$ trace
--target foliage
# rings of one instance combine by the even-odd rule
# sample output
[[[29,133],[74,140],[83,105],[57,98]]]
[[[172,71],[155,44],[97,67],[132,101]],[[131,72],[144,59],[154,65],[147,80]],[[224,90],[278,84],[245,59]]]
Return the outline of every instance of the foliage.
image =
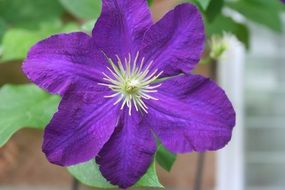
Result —
[[[6,24],[2,18],[0,18],[0,43],[1,45],[2,37],[3,37],[6,26]]]
[[[88,162],[70,167],[68,169],[69,172],[82,183],[93,187],[104,188],[115,188],[115,186],[114,186],[107,182],[107,181],[101,174],[99,170],[99,166],[96,164],[95,160],[90,160]],[[150,167],[146,173],[134,186],[135,187],[154,187],[158,188],[163,186],[159,183],[159,181],[156,172],[155,163],[153,163]]]
[[[0,0],[0,18],[4,20],[4,22],[8,23],[10,27],[32,28],[36,28],[43,22],[55,19],[60,17],[63,13],[63,9],[60,3],[56,0],[48,0],[50,1],[44,0]]]
[[[237,21],[233,18],[229,16],[228,12],[237,12],[241,14],[242,18],[250,20],[275,32],[282,32],[282,28],[281,15],[285,10],[284,6],[280,1],[276,0],[216,0],[187,0],[197,5],[203,14],[206,25],[207,33],[209,37],[213,35],[220,34],[220,35],[224,32],[228,32],[234,34],[249,49],[250,36],[250,32],[248,28],[248,22],[243,22]]]
[[[27,85],[18,86],[14,85],[6,85],[0,89],[0,147],[4,145],[7,141],[14,133],[22,128],[27,127],[39,129],[43,129],[49,121],[56,110],[59,100],[58,96],[52,96],[43,91],[34,85],[29,84]]]
[[[16,60],[23,60],[25,57],[28,50],[37,42],[49,36],[57,33],[77,31],[79,28],[77,20],[71,17],[67,19],[62,16],[69,13],[75,17],[81,19],[86,19],[87,23],[89,19],[95,19],[99,16],[101,9],[101,5],[100,1],[88,0],[53,0],[49,1],[45,0],[0,0],[0,7],[0,63]]]
[[[156,160],[162,168],[166,169],[165,170],[170,172],[173,165],[176,160],[176,155],[167,150],[161,143],[158,148],[158,150],[156,154]]]
[[[19,60],[23,60],[26,56],[27,53],[31,46],[35,44],[36,42],[56,33],[66,32],[70,32],[78,30],[79,28],[76,23],[69,23],[64,25],[59,21],[51,21],[49,22],[42,22],[38,30],[31,30],[20,28],[12,28],[6,31],[5,35],[3,36],[2,43],[2,48],[3,54],[1,59],[4,63],[4,61]]]
[[[78,18],[81,19],[93,19],[98,17],[100,13],[101,9],[101,1],[97,0],[60,0],[60,1],[65,8],[72,14]]]
[[[267,27],[275,31],[280,32],[282,31],[282,23],[280,15],[283,6],[282,5],[280,1],[256,0],[239,0],[241,1],[233,2],[229,2],[227,5],[234,10],[240,12],[243,16],[252,21],[258,23]]]
[[[153,0],[147,0],[149,5],[151,6],[153,2]]]

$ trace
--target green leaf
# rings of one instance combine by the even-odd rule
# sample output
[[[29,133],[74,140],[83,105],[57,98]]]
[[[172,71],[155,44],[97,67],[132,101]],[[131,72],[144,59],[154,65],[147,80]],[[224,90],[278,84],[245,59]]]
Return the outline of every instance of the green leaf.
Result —
[[[148,0],[148,4],[150,7],[153,3],[153,0]]]
[[[4,145],[15,132],[25,127],[27,127],[39,129],[43,129],[49,121],[56,110],[59,100],[59,96],[52,96],[48,94],[34,85],[29,84],[27,85],[21,85],[17,86],[11,85],[7,85],[3,86],[0,90],[0,147]]]
[[[229,32],[233,34],[248,48],[249,46],[249,31],[246,25],[239,23],[235,21],[230,17],[227,17],[223,15],[218,15],[214,21],[214,22],[206,24],[206,28],[208,36],[210,36],[216,34],[221,34],[224,32]]]
[[[214,0],[212,1],[211,1],[207,8],[206,12],[205,13],[206,18],[208,22],[211,22],[215,20],[216,16],[220,14],[224,5],[224,0]]]
[[[114,186],[107,182],[107,180],[102,176],[100,172],[99,167],[96,163],[95,160],[91,160],[87,162],[85,162],[85,163],[73,166],[67,168],[68,170],[71,174],[72,175],[82,183],[86,185],[101,188],[113,188]]]
[[[89,34],[92,34],[92,31],[95,24],[97,20],[90,20],[86,22],[81,26],[81,30]]]
[[[85,162],[85,163],[73,166],[67,168],[70,173],[77,179],[82,183],[89,186],[100,188],[115,188],[115,186],[111,185],[101,174],[99,167],[96,163],[95,160],[89,160],[91,161]],[[155,164],[153,163],[144,176],[139,180],[135,186],[136,187],[163,187],[159,182],[158,178],[156,173]]]
[[[2,45],[3,50],[2,55],[1,62],[9,61],[14,60],[21,60],[25,58],[28,51],[35,43],[49,36],[57,33],[74,31],[78,29],[78,25],[70,23],[64,26],[62,24],[60,21],[52,21],[54,22],[41,23],[39,30],[18,29],[18,28],[9,29],[5,34],[3,38]]]
[[[173,165],[176,160],[176,155],[167,150],[162,144],[160,144],[156,154],[156,160],[162,168],[163,167],[165,170],[170,171],[171,171],[171,169]]]
[[[280,2],[271,0],[270,1],[266,0],[238,0],[240,1],[230,2],[227,5],[231,8],[239,12],[249,19],[264,26],[268,27],[273,30],[278,32],[282,32],[282,28],[281,13],[280,12],[282,7]]]
[[[0,17],[5,20],[6,23],[9,23],[9,26],[18,27],[24,27],[35,28],[40,22],[52,20],[61,16],[63,12],[63,9],[60,3],[56,0],[0,0]]]
[[[0,43],[1,45],[2,38],[6,29],[6,24],[3,19],[0,18]],[[1,57],[1,53],[0,55]]]
[[[147,187],[158,188],[162,188],[164,187],[160,184],[156,171],[155,162],[153,162],[153,163],[150,167],[146,173],[134,186],[135,187]]]
[[[98,18],[101,12],[101,8],[102,4],[100,0],[60,0],[60,1],[65,8],[67,10],[72,14],[78,18],[81,19],[94,19]]]
[[[211,1],[212,0],[194,0],[201,6],[202,10],[207,10],[208,7]]]

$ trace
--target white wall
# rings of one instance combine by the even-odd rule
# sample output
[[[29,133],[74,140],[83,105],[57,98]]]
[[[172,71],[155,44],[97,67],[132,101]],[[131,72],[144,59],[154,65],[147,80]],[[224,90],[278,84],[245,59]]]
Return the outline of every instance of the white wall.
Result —
[[[218,79],[219,83],[226,92],[233,104],[236,112],[237,118],[237,122],[233,132],[233,136],[231,142],[223,149],[218,152],[217,165],[217,183],[216,190],[244,190],[244,152],[243,148],[244,136],[243,114],[244,116],[243,105],[244,72],[245,54],[245,50],[243,46],[235,39],[230,41],[230,49],[227,53],[226,58],[220,61],[218,65]]]

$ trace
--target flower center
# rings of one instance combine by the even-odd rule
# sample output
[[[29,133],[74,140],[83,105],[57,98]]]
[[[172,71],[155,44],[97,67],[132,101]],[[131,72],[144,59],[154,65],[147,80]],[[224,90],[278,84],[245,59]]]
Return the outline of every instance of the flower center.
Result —
[[[108,75],[103,72],[104,77],[103,80],[107,82],[98,84],[109,87],[114,93],[104,97],[107,98],[118,98],[114,104],[115,105],[121,102],[121,108],[122,110],[126,105],[129,109],[129,116],[131,114],[133,106],[137,111],[141,110],[148,114],[148,108],[144,101],[150,99],[155,100],[159,100],[150,94],[157,92],[157,88],[162,85],[160,84],[153,85],[159,77],[163,72],[162,71],[158,73],[157,69],[150,73],[150,66],[152,65],[152,61],[144,67],[144,59],[143,57],[138,65],[139,51],[133,60],[130,53],[129,57],[124,59],[123,62],[117,55],[117,64],[114,63],[112,59],[108,58],[108,62],[110,63],[111,67],[106,67],[109,71]]]
[[[126,90],[125,88],[126,93],[133,94],[137,93],[139,89],[139,81],[135,79],[130,80],[132,81],[127,81],[126,84]]]

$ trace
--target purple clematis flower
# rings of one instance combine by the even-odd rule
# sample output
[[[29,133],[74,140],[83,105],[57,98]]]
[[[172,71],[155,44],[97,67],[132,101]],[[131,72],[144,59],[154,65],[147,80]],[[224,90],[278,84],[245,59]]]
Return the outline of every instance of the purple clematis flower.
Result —
[[[195,151],[200,152],[219,149],[223,147],[230,141],[233,127],[235,123],[235,112],[229,100],[222,89],[212,81],[199,75],[189,74],[198,62],[203,51],[205,34],[202,18],[197,8],[190,4],[185,3],[178,6],[165,15],[161,20],[153,24],[146,0],[103,0],[102,13],[93,30],[92,37],[82,32],[54,35],[36,44],[30,51],[23,65],[23,69],[29,79],[48,92],[62,95],[62,100],[57,111],[45,130],[43,150],[50,162],[63,166],[69,166],[96,158],[103,176],[112,183],[122,188],[126,188],[136,183],[147,170],[153,160],[156,149],[156,139],[160,140],[162,144],[174,153],[183,153]]]

